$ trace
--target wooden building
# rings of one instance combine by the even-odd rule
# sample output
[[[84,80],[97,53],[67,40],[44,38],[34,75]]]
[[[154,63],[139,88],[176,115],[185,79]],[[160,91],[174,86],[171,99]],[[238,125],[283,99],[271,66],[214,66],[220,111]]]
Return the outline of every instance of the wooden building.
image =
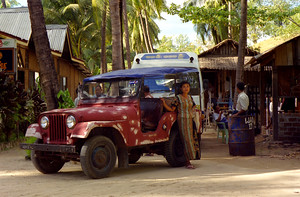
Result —
[[[0,9],[0,39],[13,39],[17,42],[16,55],[17,68],[14,77],[25,85],[25,90],[35,85],[35,80],[39,74],[39,66],[37,61],[35,49],[31,33],[31,26],[28,8],[23,7],[21,8],[16,8]],[[69,32],[67,25],[46,25],[47,32],[50,45],[51,51],[59,81],[60,89],[64,90],[68,89],[72,97],[75,98],[75,91],[79,83],[86,77],[91,75],[90,70],[85,65],[83,60],[75,58],[72,54],[72,50]]]
[[[238,42],[231,39],[226,39],[212,48],[198,55],[198,59],[203,79],[204,89],[209,89],[211,93],[212,102],[222,105],[232,105],[232,103],[235,85],[235,78],[236,68],[238,60]],[[253,80],[253,77],[258,74],[258,69],[254,68],[246,67],[244,74],[244,82],[253,88],[258,86],[257,80]],[[259,53],[246,47],[245,54],[245,62],[247,62],[254,56]]]
[[[296,142],[300,142],[300,70],[300,35],[295,37],[263,53],[255,56],[247,63],[247,66],[256,67],[260,67],[260,87],[262,98],[265,98],[264,88],[266,85],[266,81],[264,80],[266,72],[266,68],[271,67],[272,69],[272,86],[273,108],[273,136],[274,140],[284,140]],[[264,102],[261,102],[260,111],[266,111],[265,108]],[[265,116],[261,116],[262,126],[266,121]],[[284,100],[280,111],[278,110],[279,102]]]

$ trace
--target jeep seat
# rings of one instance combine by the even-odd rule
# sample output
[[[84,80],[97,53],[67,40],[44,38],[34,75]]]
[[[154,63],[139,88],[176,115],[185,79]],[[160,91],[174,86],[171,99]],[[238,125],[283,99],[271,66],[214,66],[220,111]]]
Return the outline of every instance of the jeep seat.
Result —
[[[163,106],[162,101],[158,98],[141,98],[140,102],[141,116],[142,126],[142,130],[143,132],[152,131],[156,130],[157,127],[162,115],[163,111]]]

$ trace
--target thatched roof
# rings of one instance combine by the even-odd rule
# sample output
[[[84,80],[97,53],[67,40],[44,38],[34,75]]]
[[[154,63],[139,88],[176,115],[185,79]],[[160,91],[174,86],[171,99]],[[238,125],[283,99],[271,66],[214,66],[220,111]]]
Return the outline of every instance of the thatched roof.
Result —
[[[202,58],[198,58],[200,69],[207,69],[224,70],[236,70],[237,63],[238,61],[238,57],[204,57]],[[251,69],[250,66],[243,68],[248,71],[257,71],[258,69],[258,67],[252,68]],[[248,62],[251,60],[252,56],[245,56],[245,58],[244,63]]]
[[[198,59],[200,66],[201,69],[207,69],[228,70],[235,70],[237,65],[238,59],[238,49],[239,43],[231,39],[227,39],[223,41],[216,45],[212,48],[198,55]],[[258,52],[246,47],[245,54],[245,58],[244,63],[248,62],[252,57],[258,54]],[[252,68],[248,67],[244,69],[247,70],[257,70],[257,68]]]
[[[198,57],[198,58],[202,57],[213,56],[236,56],[238,55],[237,51],[238,52],[239,43],[231,39],[226,39],[216,45],[210,49],[199,54]],[[260,53],[257,52],[247,47],[246,46],[245,55],[246,56],[254,56]],[[223,48],[225,49],[222,49]]]

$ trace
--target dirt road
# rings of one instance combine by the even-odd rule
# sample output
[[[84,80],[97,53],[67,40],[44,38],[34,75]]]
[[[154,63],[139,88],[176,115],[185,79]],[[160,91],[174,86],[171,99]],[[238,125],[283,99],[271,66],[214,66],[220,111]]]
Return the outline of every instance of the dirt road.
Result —
[[[0,152],[0,197],[23,196],[102,196],[106,197],[129,196],[147,197],[152,196],[158,197],[171,196],[263,196],[300,196],[300,162],[299,158],[291,158],[270,156],[260,147],[256,148],[257,155],[246,157],[233,157],[228,154],[228,145],[216,141],[216,132],[208,132],[203,135],[202,144],[202,159],[199,161],[191,161],[197,167],[194,171],[183,168],[171,168],[162,156],[143,156],[137,164],[131,165],[129,169],[116,169],[109,178],[95,180],[87,178],[84,174],[81,169],[80,163],[67,163],[58,174],[46,175],[40,173],[35,169],[30,161],[25,161],[24,156],[24,151],[17,148],[10,150]]]

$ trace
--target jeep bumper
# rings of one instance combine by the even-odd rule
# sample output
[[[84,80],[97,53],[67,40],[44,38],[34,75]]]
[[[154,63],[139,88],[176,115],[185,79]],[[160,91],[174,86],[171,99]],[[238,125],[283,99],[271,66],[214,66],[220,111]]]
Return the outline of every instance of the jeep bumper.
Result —
[[[73,145],[58,145],[40,144],[32,144],[20,143],[20,148],[23,149],[39,151],[55,152],[66,153],[76,153],[76,147]]]

